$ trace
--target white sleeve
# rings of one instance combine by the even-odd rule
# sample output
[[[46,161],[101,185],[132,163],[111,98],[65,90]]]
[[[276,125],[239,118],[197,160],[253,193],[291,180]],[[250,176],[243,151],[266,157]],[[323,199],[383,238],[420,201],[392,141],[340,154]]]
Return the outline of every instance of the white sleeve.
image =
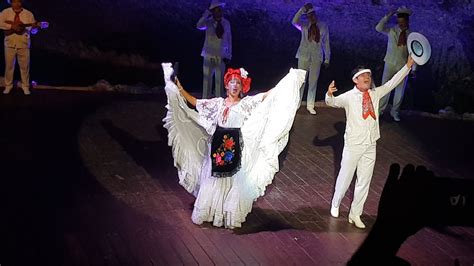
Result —
[[[231,27],[229,22],[227,22],[226,25],[226,43],[225,41],[226,47],[224,47],[223,57],[226,58],[230,60],[232,57],[232,36]]]
[[[406,66],[408,65],[406,65],[400,69],[391,79],[381,86],[376,88],[375,92],[379,98],[379,99],[386,95],[387,94],[402,82],[403,79],[409,74],[410,70],[411,69]]]
[[[10,30],[11,28],[11,24],[8,24],[4,22],[8,19],[6,19],[6,13],[7,12],[3,11],[0,14],[0,29],[5,30]]]
[[[30,24],[36,23],[36,21],[34,17],[33,13],[30,12],[28,18],[28,22],[25,22],[29,24],[32,23]],[[39,31],[37,30],[39,29],[31,27],[27,27],[27,29],[31,34],[35,34]]]
[[[387,25],[386,24],[390,18],[391,17],[385,16],[379,21],[379,22],[376,26],[376,31],[381,33],[388,34],[390,30],[390,28],[385,26]]]
[[[244,142],[244,148],[242,156],[242,162],[243,170],[246,174],[246,180],[235,179],[237,183],[241,182],[240,186],[246,186],[245,192],[251,194],[248,196],[254,200],[258,197],[264,194],[266,186],[271,183],[275,175],[279,170],[278,156],[287,144],[289,136],[289,130],[291,129],[299,102],[300,89],[305,79],[306,71],[297,69],[291,69],[289,73],[273,88],[271,93],[254,109],[250,117],[245,122],[241,129]]]
[[[326,31],[325,31],[326,33],[324,37],[324,51],[325,63],[328,63],[329,65],[331,54],[330,44],[329,37],[329,33],[327,25],[325,25]]]
[[[197,29],[202,30],[206,30],[207,28],[208,20],[210,15],[211,15],[210,11],[206,9],[202,16],[198,21],[196,25]]]
[[[200,173],[203,162],[208,153],[208,147],[207,143],[209,136],[203,128],[198,125],[199,116],[197,112],[188,107],[185,100],[180,94],[176,85],[171,81],[170,77],[172,70],[170,62],[162,64],[165,76],[165,89],[167,97],[167,112],[165,118],[163,119],[164,125],[168,132],[168,145],[172,147],[172,155],[174,159],[174,164],[178,171],[179,183],[189,192],[195,195],[199,189]]]
[[[295,15],[292,20],[292,25],[296,27],[298,30],[302,31],[302,26],[303,26],[301,22],[301,15],[302,17],[304,7],[301,7]]]
[[[346,94],[344,93],[338,96],[330,96],[326,93],[325,97],[325,101],[327,105],[332,107],[339,108],[343,108],[346,106],[347,106]]]

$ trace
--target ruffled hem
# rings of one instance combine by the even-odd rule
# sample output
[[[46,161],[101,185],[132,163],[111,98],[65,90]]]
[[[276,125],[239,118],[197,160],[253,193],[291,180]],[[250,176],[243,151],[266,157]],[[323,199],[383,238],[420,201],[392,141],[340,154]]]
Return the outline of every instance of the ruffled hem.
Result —
[[[199,118],[197,113],[187,107],[184,101],[177,91],[176,84],[166,81],[166,92],[168,97],[167,116],[163,120],[168,131],[169,145],[173,147],[172,151],[175,165],[178,169],[179,183],[189,192],[197,196],[192,216],[192,220],[196,225],[211,221],[214,226],[227,228],[231,229],[241,227],[247,216],[251,212],[253,203],[257,198],[264,195],[267,186],[272,183],[275,174],[279,171],[278,156],[288,142],[288,133],[291,127],[299,100],[299,89],[304,81],[305,71],[292,69],[289,74],[274,89],[252,114],[241,129],[245,147],[242,151],[241,169],[232,177],[218,178],[211,176],[211,164],[208,145],[200,150],[199,141],[204,140],[205,144],[209,144],[209,136],[203,128],[199,127]]]
[[[210,222],[213,226],[220,227],[224,227],[230,229],[241,228],[243,223],[246,221],[246,217],[248,213],[244,215],[238,212],[234,212],[226,211],[221,214],[216,213],[212,208],[200,209],[195,206],[191,218],[193,223],[200,225],[206,222]]]

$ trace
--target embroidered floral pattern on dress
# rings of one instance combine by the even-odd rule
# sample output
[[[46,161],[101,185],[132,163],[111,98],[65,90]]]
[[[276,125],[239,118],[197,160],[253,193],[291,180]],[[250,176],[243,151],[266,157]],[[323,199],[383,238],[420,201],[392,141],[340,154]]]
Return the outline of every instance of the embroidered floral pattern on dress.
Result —
[[[213,164],[216,165],[220,166],[232,164],[235,152],[235,143],[233,138],[229,134],[225,134],[223,137],[221,146],[215,151],[214,151],[212,155],[213,159]]]
[[[263,95],[257,95],[253,96],[248,96],[243,98],[240,103],[241,104],[241,108],[243,112],[245,115],[246,119],[250,116],[252,111],[261,103],[263,99]]]
[[[223,98],[215,98],[211,99],[201,99],[197,100],[196,108],[199,114],[199,118],[201,126],[203,126],[210,135],[212,135],[214,131],[217,124],[217,118],[219,113],[219,109],[222,104],[224,100]]]

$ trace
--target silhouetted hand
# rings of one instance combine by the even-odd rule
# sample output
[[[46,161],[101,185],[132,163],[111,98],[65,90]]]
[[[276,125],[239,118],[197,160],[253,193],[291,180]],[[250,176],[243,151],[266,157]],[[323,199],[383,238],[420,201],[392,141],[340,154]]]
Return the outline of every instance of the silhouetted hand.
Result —
[[[348,263],[348,265],[410,265],[401,258],[396,257],[397,252],[404,241],[427,224],[430,218],[430,201],[433,197],[429,194],[433,191],[431,185],[434,179],[434,175],[424,167],[420,166],[416,168],[412,165],[407,165],[400,176],[400,166],[397,164],[392,164],[389,172],[388,177],[380,198],[378,213],[376,221],[366,239]]]
[[[388,177],[380,198],[378,213],[376,220],[368,236],[361,246],[348,263],[348,265],[367,265],[371,264],[380,265],[399,265],[408,263],[395,256],[401,245],[407,238],[426,226],[466,225],[474,227],[474,219],[472,213],[474,213],[474,181],[469,179],[443,178],[435,177],[433,173],[422,166],[407,165],[400,176],[400,166],[392,163]]]
[[[398,232],[399,236],[403,236],[405,239],[415,233],[423,227],[428,225],[432,212],[431,208],[432,204],[433,192],[434,174],[422,166],[415,167],[412,165],[407,165],[400,176],[400,166],[392,163],[388,177],[380,198],[378,213],[376,223],[390,230],[394,230]]]

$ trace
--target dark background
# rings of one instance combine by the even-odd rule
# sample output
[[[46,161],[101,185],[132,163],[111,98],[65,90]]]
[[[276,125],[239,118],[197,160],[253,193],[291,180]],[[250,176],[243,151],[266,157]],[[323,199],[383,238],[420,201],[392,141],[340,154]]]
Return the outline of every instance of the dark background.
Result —
[[[204,32],[197,30],[194,25],[210,2],[185,0],[175,1],[147,0],[138,1],[128,0],[109,1],[93,0],[74,1],[70,0],[37,1],[25,0],[24,6],[35,14],[36,19],[50,22],[50,28],[33,37],[31,76],[33,80],[43,84],[58,85],[91,85],[103,78],[112,83],[136,84],[141,83],[151,86],[162,85],[162,76],[159,64],[164,61],[180,61],[181,81],[190,91],[201,91],[202,81],[202,60],[200,53],[204,39]],[[349,73],[354,66],[363,63],[372,67],[376,83],[380,83],[386,46],[386,36],[375,31],[375,25],[390,8],[405,5],[412,8],[411,29],[422,33],[430,40],[432,47],[432,57],[429,63],[418,70],[417,80],[410,80],[405,106],[409,108],[435,112],[439,109],[451,105],[459,112],[474,112],[473,58],[474,36],[474,4],[472,0],[410,1],[368,0],[314,1],[315,6],[319,7],[318,16],[329,25],[332,52],[331,67],[321,73],[317,98],[321,100],[329,82],[334,78],[342,89],[350,87]],[[247,68],[253,79],[253,89],[258,91],[270,88],[292,67],[297,67],[297,61],[294,57],[300,40],[300,34],[290,23],[294,14],[306,1],[286,0],[243,0],[226,2],[225,15],[231,22],[233,37],[233,58],[229,66]],[[9,5],[4,1],[2,8]]]

